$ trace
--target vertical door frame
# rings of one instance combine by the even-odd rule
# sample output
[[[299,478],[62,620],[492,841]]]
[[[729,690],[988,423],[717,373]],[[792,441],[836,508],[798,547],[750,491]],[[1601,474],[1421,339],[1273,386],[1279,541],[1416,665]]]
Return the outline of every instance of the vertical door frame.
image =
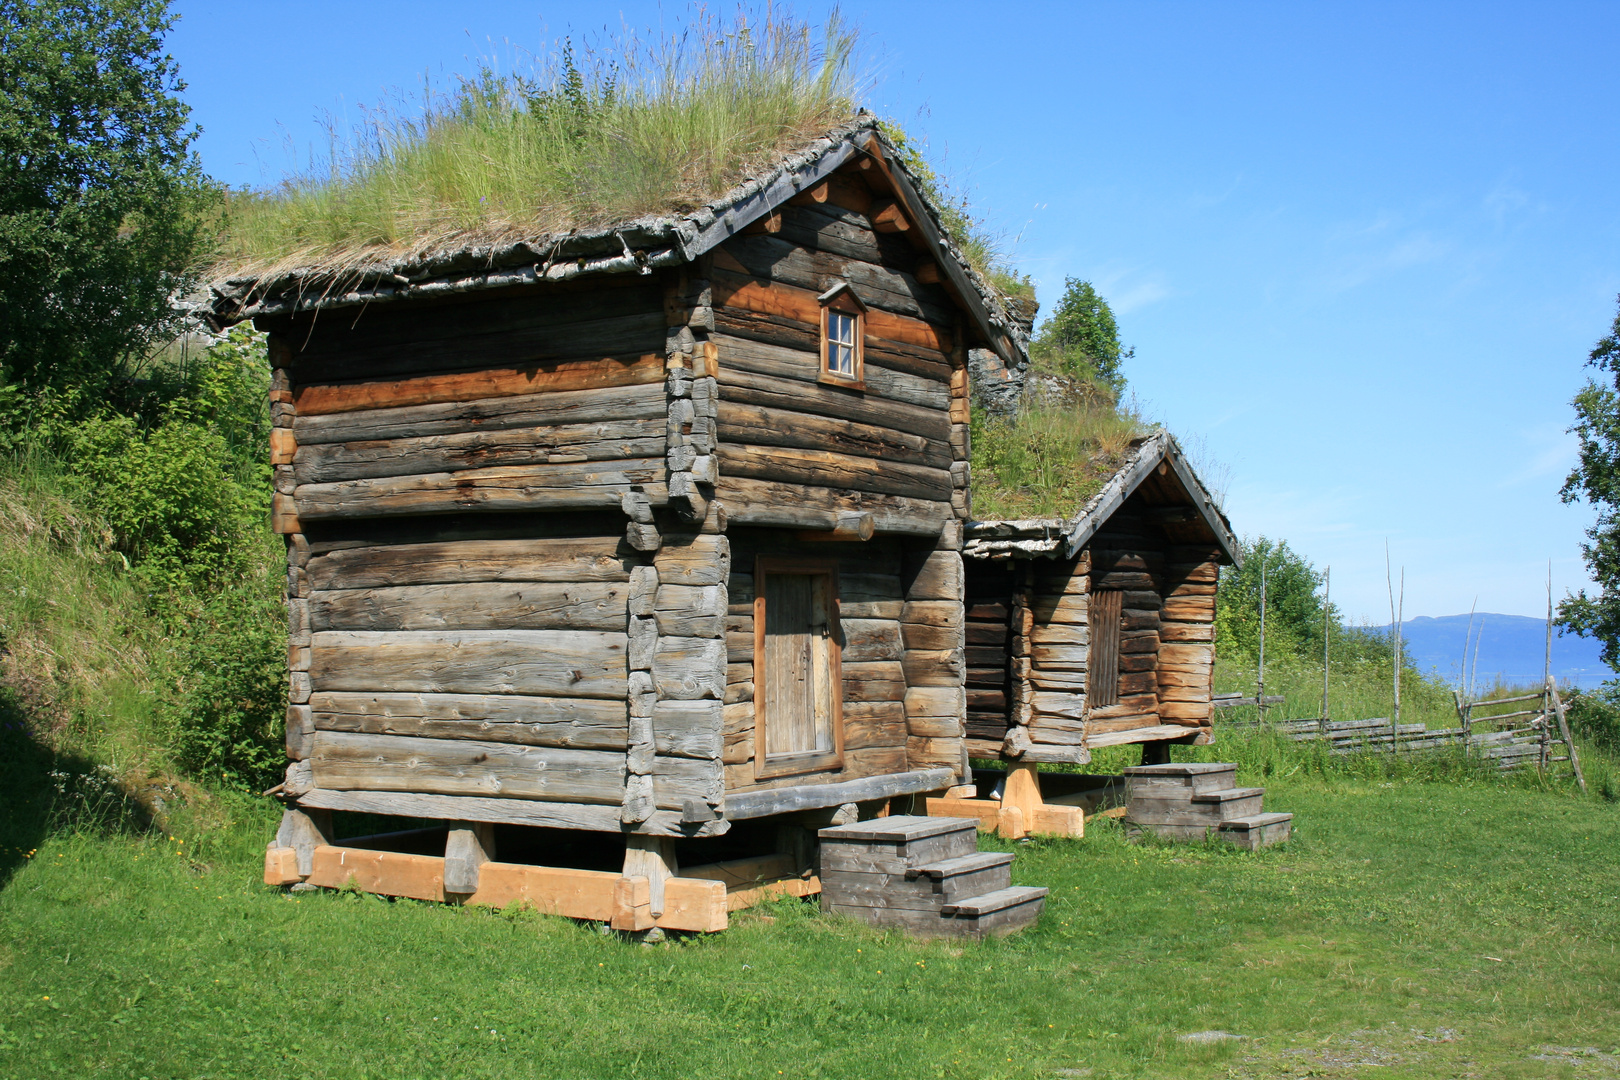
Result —
[[[760,555],[755,560],[754,599],[755,779],[760,780],[842,769],[844,765],[845,735],[842,704],[843,692],[841,667],[842,633],[837,560],[784,558]],[[833,746],[832,750],[779,755],[772,761],[769,746],[770,708],[765,644],[767,617],[766,602],[768,578],[772,575],[820,575],[827,579],[828,659],[828,678]]]

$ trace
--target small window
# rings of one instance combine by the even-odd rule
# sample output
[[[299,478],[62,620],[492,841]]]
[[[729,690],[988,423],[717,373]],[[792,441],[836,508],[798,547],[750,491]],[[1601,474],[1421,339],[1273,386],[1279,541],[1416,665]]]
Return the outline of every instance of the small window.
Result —
[[[756,563],[754,621],[756,778],[764,778],[835,769],[842,767],[843,739],[839,617],[836,566],[827,562],[760,558]]]
[[[1090,708],[1102,708],[1119,704],[1120,647],[1122,608],[1122,592],[1115,590],[1093,592],[1090,598],[1089,613],[1088,700]]]
[[[821,381],[861,388],[864,380],[864,359],[863,354],[865,306],[847,284],[842,284],[819,297],[823,306],[822,326]]]

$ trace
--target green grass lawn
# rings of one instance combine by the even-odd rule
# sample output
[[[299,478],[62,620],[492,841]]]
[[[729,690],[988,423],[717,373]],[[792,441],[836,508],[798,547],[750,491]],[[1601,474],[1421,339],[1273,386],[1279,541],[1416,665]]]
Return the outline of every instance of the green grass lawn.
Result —
[[[1297,836],[1286,848],[1251,854],[1214,847],[1127,843],[1115,827],[1096,824],[1085,840],[1019,843],[1014,880],[1053,889],[1039,927],[1001,942],[922,944],[862,929],[790,900],[736,915],[728,933],[650,948],[561,919],[334,893],[287,895],[257,883],[266,821],[245,805],[236,824],[198,837],[49,837],[25,860],[13,850],[0,896],[0,1077],[531,1077],[1520,1076],[1604,1077],[1620,1074],[1620,806],[1598,800],[1499,785],[1271,780],[1267,807],[1295,811]],[[1177,1036],[1215,1029],[1245,1037],[1212,1045],[1187,1044]]]

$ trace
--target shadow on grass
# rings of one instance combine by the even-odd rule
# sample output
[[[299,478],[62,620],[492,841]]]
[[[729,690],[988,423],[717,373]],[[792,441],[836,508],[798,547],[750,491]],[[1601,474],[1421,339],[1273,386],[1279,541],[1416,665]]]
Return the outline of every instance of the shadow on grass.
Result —
[[[60,753],[51,749],[36,731],[24,706],[10,689],[0,686],[0,889],[4,889],[51,834],[69,831],[104,835],[141,833],[151,828],[150,816],[121,787],[112,772],[78,755]]]

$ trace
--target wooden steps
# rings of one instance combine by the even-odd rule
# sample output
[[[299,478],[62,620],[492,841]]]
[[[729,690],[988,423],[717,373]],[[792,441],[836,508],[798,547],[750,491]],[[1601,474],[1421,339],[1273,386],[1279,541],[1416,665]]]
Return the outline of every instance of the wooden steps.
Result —
[[[1044,906],[1046,888],[1010,885],[1011,854],[977,852],[977,819],[907,816],[891,817],[820,830],[822,908],[878,926],[898,928],[918,937],[982,937],[1009,934],[1036,922]]]
[[[1213,835],[1251,850],[1285,841],[1290,834],[1292,814],[1263,812],[1264,788],[1235,786],[1236,765],[1231,763],[1195,763],[1142,766],[1124,769],[1129,795],[1125,821],[1168,839],[1199,840]]]

